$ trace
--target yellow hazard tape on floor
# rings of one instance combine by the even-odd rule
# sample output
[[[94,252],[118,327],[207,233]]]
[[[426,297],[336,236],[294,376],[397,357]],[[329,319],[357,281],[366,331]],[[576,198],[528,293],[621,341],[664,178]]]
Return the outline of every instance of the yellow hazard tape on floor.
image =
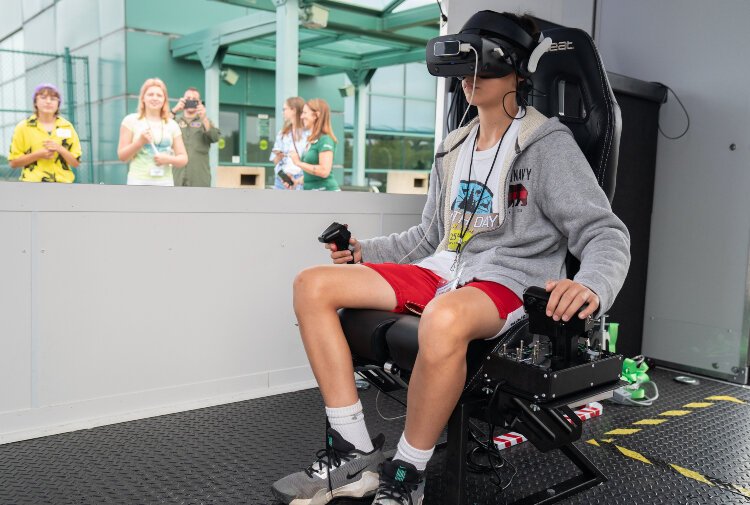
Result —
[[[623,455],[631,459],[662,468],[668,468],[685,477],[713,487],[717,487],[750,498],[750,488],[730,483],[714,477],[704,475],[696,471],[657,459],[651,460],[639,452],[614,444],[612,445]],[[710,407],[721,401],[739,404],[748,404],[748,402],[732,396],[718,395],[708,397],[703,402],[691,402],[684,405],[682,409],[701,409]],[[668,410],[657,415],[669,418],[685,416],[696,410]],[[631,428],[622,428],[609,431],[603,435],[630,435],[641,431],[641,429]],[[642,419],[631,424],[640,426],[659,425],[670,419]],[[588,439],[588,444],[598,447],[604,447],[600,443],[610,443],[615,442],[616,438]]]
[[[669,410],[658,414],[659,416],[670,417],[676,417],[685,416],[695,411],[683,409],[697,409],[707,408],[716,404],[708,401],[702,402],[692,402],[684,405],[682,409],[674,410]],[[653,426],[660,425],[669,419],[642,419],[631,424],[638,426]],[[631,435],[641,431],[641,429],[633,428],[620,428],[605,433],[604,435]],[[721,395],[723,396],[710,396],[705,400],[724,401],[741,404],[745,404],[746,402],[735,397]],[[612,442],[614,439],[601,439],[602,442]]]
[[[630,435],[638,432],[642,430],[641,429],[635,428],[619,428],[621,429],[617,429],[606,432],[605,435]]]
[[[750,489],[740,486],[732,484],[732,487],[738,491],[744,496],[750,498]]]
[[[656,459],[653,462],[641,453],[613,444],[616,449],[623,455],[637,461],[662,468],[668,468],[687,478],[715,487],[717,486],[722,489],[750,498],[750,489],[712,477],[703,475],[696,471]],[[724,401],[739,404],[745,404],[749,402],[730,396],[718,395],[708,397],[702,402],[692,402],[684,405],[682,409],[699,409],[711,407],[718,401]],[[604,433],[604,435],[631,435],[642,430],[637,428],[619,428]],[[667,417],[678,417],[688,415],[695,410],[683,410],[671,410],[663,412],[657,415]],[[670,419],[642,419],[631,424],[645,426],[662,424]],[[609,443],[615,442],[616,438],[602,438],[598,440],[594,439],[587,440],[586,443],[598,447],[604,447],[598,442]]]
[[[722,401],[726,401],[741,404],[745,404],[746,402],[737,398],[729,396],[711,396],[706,398],[706,400]]]
[[[692,470],[687,469],[674,464],[669,464],[669,466],[676,470],[676,471],[684,476],[697,481],[713,486],[715,485],[705,477],[699,473]]]
[[[648,464],[653,464],[646,457],[639,453],[635,451],[619,446],[615,445],[616,448],[624,455],[628,457],[642,462]]]
[[[693,412],[689,410],[671,410],[658,414],[659,415],[664,416],[668,416],[672,417],[688,415],[689,414]]]
[[[654,466],[656,468],[666,469],[676,472],[682,476],[702,483],[712,487],[716,487],[735,494],[739,494],[750,499],[750,489],[708,475],[704,475],[696,471],[674,464],[665,462],[652,456],[648,457],[643,454],[619,445],[614,444],[612,447],[616,448],[619,453],[631,459]],[[586,442],[597,447],[604,448],[598,442],[603,440],[590,439]]]

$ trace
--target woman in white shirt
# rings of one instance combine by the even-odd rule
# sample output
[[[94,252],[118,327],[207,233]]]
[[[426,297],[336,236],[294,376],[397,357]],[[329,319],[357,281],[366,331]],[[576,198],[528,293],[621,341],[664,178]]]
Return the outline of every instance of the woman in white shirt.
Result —
[[[300,158],[304,153],[310,132],[303,125],[301,116],[305,101],[299,97],[291,97],[284,102],[283,111],[284,126],[281,131],[277,134],[270,159],[275,165],[275,189],[290,189],[301,190],[303,186],[304,174],[301,168],[294,164],[289,156],[290,152],[295,151]],[[280,177],[281,171],[293,181],[291,185]]]
[[[171,117],[166,86],[159,78],[146,79],[141,88],[137,112],[126,116],[121,123],[118,153],[119,160],[129,162],[127,181],[127,185],[143,185],[174,186],[172,169],[185,167],[188,160],[180,128]]]

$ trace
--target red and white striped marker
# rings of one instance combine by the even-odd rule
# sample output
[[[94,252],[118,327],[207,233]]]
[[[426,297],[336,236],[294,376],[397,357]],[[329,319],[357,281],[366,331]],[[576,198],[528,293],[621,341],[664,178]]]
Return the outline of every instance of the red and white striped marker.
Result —
[[[519,433],[514,432],[510,432],[503,435],[494,437],[495,444],[500,450],[508,448],[526,441],[528,439]],[[581,421],[584,421],[601,415],[603,411],[603,406],[598,402],[593,402],[584,407],[575,411],[574,412]]]

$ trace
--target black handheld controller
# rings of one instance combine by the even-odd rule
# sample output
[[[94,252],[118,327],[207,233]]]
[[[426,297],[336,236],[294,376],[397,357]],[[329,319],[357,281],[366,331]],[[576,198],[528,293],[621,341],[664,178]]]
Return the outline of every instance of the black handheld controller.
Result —
[[[533,286],[526,289],[523,295],[524,307],[529,316],[529,331],[534,334],[549,336],[552,347],[552,363],[568,365],[577,357],[578,339],[592,329],[593,325],[592,318],[580,319],[578,315],[583,308],[579,309],[578,313],[567,322],[561,320],[557,321],[546,315],[546,308],[550,295],[544,288]]]
[[[319,242],[328,244],[333,243],[336,247],[337,251],[349,250],[349,241],[351,237],[351,233],[346,226],[336,222],[335,222],[328,226],[318,238]],[[353,265],[354,261],[353,259],[349,263]]]
[[[577,314],[568,321],[555,321],[550,317],[546,316],[546,309],[550,295],[544,288],[533,286],[526,289],[523,295],[525,311],[529,314],[529,329],[533,333],[550,336],[560,336],[569,338],[582,335],[591,329],[593,325],[591,318],[584,319],[580,319]],[[586,307],[584,306],[577,312],[579,313]]]

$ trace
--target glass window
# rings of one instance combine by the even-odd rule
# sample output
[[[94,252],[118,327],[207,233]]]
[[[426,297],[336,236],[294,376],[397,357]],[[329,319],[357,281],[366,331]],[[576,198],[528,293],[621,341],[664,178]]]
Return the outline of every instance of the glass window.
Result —
[[[385,169],[393,170],[402,168],[403,164],[403,156],[404,146],[401,138],[390,136],[372,136],[367,139],[366,156],[367,157],[366,168]]]
[[[404,140],[405,144],[404,169],[411,170],[430,170],[433,162],[434,140],[429,138],[414,138],[406,137]]]
[[[16,73],[14,67],[14,57],[13,53],[7,52],[0,52],[0,68],[3,72],[3,81],[5,81],[7,77],[15,77]]]
[[[233,163],[240,164],[239,139],[240,134],[239,113],[232,111],[220,111],[219,116],[219,125],[222,135],[219,141],[219,159],[220,163]]]
[[[435,124],[435,103],[426,101],[410,100],[407,99],[405,106],[405,130],[415,132],[434,132]]]
[[[367,139],[366,148],[366,185],[375,186],[381,191],[387,191],[387,171],[394,170],[430,170],[433,162],[434,139],[430,138],[390,135],[370,134]],[[353,145],[353,132],[347,131],[345,139],[345,166],[352,167]]]
[[[403,129],[403,99],[375,96],[371,96],[370,107],[370,128],[378,130],[390,130],[399,131]]]
[[[404,94],[404,65],[394,65],[396,66],[382,67],[377,69],[372,78],[370,84],[370,94],[400,95]]]
[[[425,138],[394,135],[369,134],[366,140],[366,169],[389,170],[405,169],[410,170],[430,170],[433,162],[434,140],[430,138]],[[344,148],[344,163],[346,167],[353,167],[353,132],[349,131],[346,134]]]
[[[424,63],[412,63],[406,65],[406,96],[423,98],[428,99],[435,100],[437,92],[437,78],[429,74]]]
[[[246,164],[270,163],[270,155],[276,135],[275,117],[267,113],[249,113],[246,117],[246,126],[245,130],[246,144]]]

